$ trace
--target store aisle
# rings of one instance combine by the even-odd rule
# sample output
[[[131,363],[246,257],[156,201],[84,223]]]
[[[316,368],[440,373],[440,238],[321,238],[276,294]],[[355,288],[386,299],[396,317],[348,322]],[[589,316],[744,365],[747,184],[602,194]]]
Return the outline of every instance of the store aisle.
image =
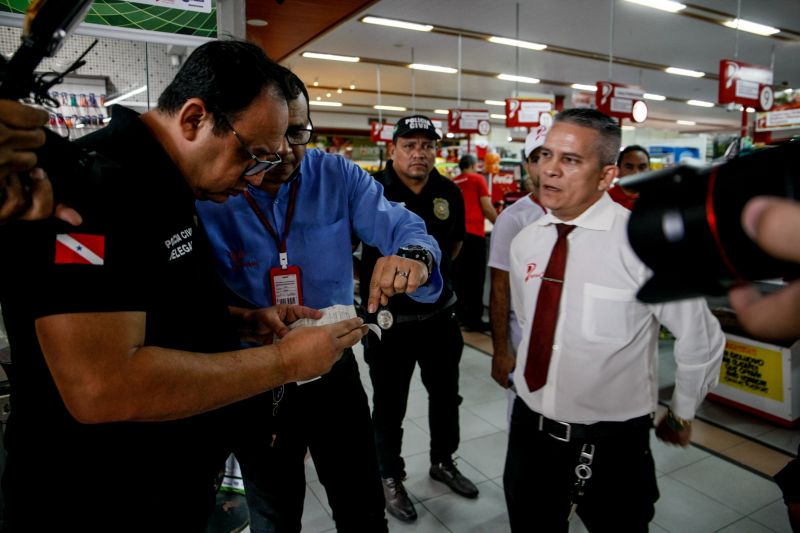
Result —
[[[417,373],[413,379],[405,428],[404,449],[408,470],[408,479],[405,485],[415,502],[419,517],[415,524],[406,524],[389,517],[391,531],[428,533],[509,532],[502,487],[502,474],[507,438],[506,395],[489,377],[490,360],[487,355],[468,346],[464,351],[461,367],[461,393],[464,399],[461,409],[462,441],[457,458],[459,469],[478,484],[481,494],[477,500],[467,500],[451,493],[443,486],[428,477],[428,423],[426,394]],[[780,493],[771,481],[696,447],[681,449],[664,445],[654,439],[653,446],[661,495],[650,531],[656,533],[707,533],[711,532],[740,533],[791,532]],[[323,489],[309,460],[306,465],[307,487],[303,528],[304,533],[335,532]],[[371,386],[363,359],[358,352],[363,383],[371,396]],[[577,521],[571,529],[571,533],[586,531]]]

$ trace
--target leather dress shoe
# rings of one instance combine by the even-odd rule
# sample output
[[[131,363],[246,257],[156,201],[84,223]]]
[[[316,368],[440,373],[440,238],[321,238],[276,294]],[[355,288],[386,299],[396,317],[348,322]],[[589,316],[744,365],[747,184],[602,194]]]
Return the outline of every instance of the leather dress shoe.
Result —
[[[444,483],[454,492],[462,496],[469,498],[476,498],[479,493],[478,488],[458,470],[454,462],[451,461],[447,462],[443,462],[431,465],[429,473],[434,480]]]
[[[395,478],[387,478],[382,480],[385,499],[386,509],[391,515],[404,522],[411,522],[417,519],[417,514],[411,501],[401,481]]]

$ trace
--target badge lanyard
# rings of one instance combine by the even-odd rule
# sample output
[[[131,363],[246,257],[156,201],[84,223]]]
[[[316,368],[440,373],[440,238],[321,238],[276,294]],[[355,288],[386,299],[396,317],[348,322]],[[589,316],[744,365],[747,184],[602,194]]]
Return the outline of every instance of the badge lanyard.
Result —
[[[291,185],[289,202],[287,208],[282,236],[279,236],[248,191],[244,191],[244,196],[252,210],[275,242],[279,253],[280,267],[271,268],[269,274],[273,300],[273,304],[302,304],[301,277],[300,268],[296,265],[289,265],[286,244],[287,237],[293,217],[300,177],[298,176]]]

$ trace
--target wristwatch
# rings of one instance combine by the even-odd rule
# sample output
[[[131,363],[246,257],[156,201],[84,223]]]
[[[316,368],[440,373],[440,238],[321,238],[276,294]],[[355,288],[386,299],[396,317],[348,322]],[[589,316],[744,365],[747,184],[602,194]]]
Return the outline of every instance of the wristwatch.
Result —
[[[666,417],[666,422],[669,427],[675,431],[683,431],[687,430],[691,428],[692,421],[690,420],[681,418],[674,414],[671,409],[668,409]]]
[[[423,262],[426,266],[428,270],[428,276],[432,274],[434,258],[431,252],[419,245],[412,245],[414,244],[401,247],[398,251],[396,255],[406,258],[417,260]]]

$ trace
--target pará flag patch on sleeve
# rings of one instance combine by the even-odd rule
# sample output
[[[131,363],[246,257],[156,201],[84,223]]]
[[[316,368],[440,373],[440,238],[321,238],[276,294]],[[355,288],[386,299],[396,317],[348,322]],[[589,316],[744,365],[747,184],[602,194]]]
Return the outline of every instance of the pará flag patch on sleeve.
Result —
[[[86,234],[70,233],[68,234],[57,234],[55,245],[55,264],[70,264],[103,265],[104,261],[105,236]]]

